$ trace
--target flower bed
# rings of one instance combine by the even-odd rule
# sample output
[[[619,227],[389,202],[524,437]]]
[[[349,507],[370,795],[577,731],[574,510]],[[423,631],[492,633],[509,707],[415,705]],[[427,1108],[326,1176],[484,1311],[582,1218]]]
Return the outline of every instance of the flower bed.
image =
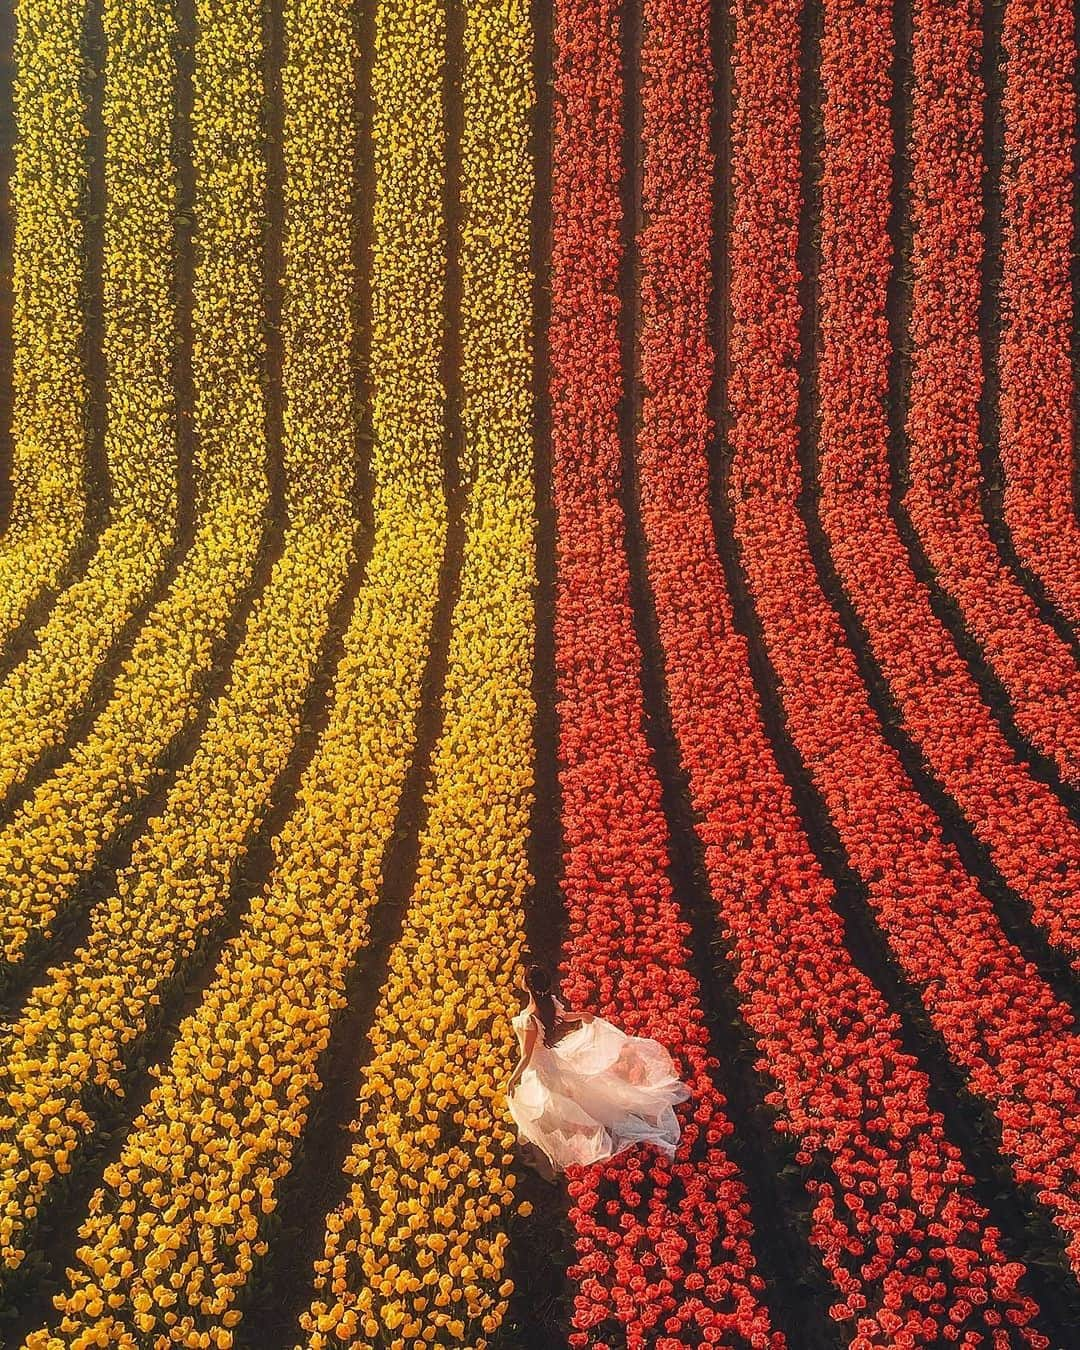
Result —
[[[673,1163],[655,1149],[633,1150],[600,1167],[574,1169],[570,1185],[577,1260],[569,1272],[576,1282],[571,1346],[730,1344],[783,1344],[771,1327],[751,1244],[752,1228],[744,1185],[724,1146],[733,1129],[716,1082],[697,981],[689,968],[688,934],[668,881],[668,839],[657,776],[645,736],[640,651],[633,627],[620,492],[619,406],[623,379],[619,335],[621,97],[619,8],[609,0],[563,0],[557,11],[553,208],[554,226],[550,339],[554,500],[557,521],[555,655],[558,672],[560,780],[565,851],[563,889],[570,923],[562,970],[564,998],[610,1017],[632,1034],[653,1037],[667,1046],[694,1096],[679,1113],[683,1134]]]
[[[194,274],[193,335],[196,533],[167,592],[152,609],[116,675],[110,698],[67,758],[39,784],[0,831],[0,869],[6,881],[0,940],[8,973],[44,942],[103,848],[158,777],[168,747],[195,716],[214,655],[255,572],[269,499],[266,465],[263,310],[263,217],[266,182],[262,37],[255,8],[201,13],[192,121],[200,258]],[[106,341],[121,354],[110,368],[110,451],[129,503],[112,529],[129,541],[104,545],[86,576],[61,596],[27,658],[0,688],[0,794],[23,775],[39,751],[60,739],[98,669],[105,639],[103,611],[119,602],[121,618],[130,616],[130,593],[110,592],[108,570],[140,556],[130,575],[144,591],[164,558],[129,499],[148,493],[151,514],[169,513],[175,492],[175,422],[168,364],[174,318],[168,266],[174,198],[168,169],[172,130],[170,17],[154,10],[154,41],[140,47],[146,25],[128,5],[130,54],[112,59],[120,79],[119,167],[111,166],[122,184],[131,143],[145,162],[112,209],[124,224],[109,248],[114,309],[106,306]],[[151,341],[142,332],[146,310],[155,315]],[[127,268],[148,279],[144,286],[124,281]],[[141,90],[160,86],[158,99],[142,98]],[[146,197],[155,208],[138,224]],[[142,118],[150,129],[136,133],[131,124]],[[153,130],[161,144],[144,144]]]
[[[42,588],[56,586],[87,522],[85,405],[88,389],[84,362],[85,320],[82,308],[85,269],[88,130],[83,81],[83,11],[77,6],[57,5],[51,0],[17,0],[13,108],[17,131],[10,188],[11,230],[12,342],[11,507],[9,523],[0,540],[0,641],[9,638]]]
[[[1024,1327],[1036,1309],[1016,1287],[1023,1271],[1004,1262],[998,1235],[970,1191],[970,1180],[927,1100],[927,1079],[900,1045],[898,1021],[851,958],[831,890],[801,828],[794,802],[773,757],[751,680],[746,640],[736,631],[710,517],[706,451],[713,433],[707,407],[713,369],[708,334],[711,169],[701,86],[694,99],[644,98],[646,227],[642,240],[641,371],[646,389],[639,442],[642,517],[673,720],[697,813],[711,889],[731,951],[743,1012],[761,1051],[759,1067],[773,1078],[778,1131],[794,1136],[814,1204],[810,1236],[839,1294],[831,1315],[850,1326],[851,1344],[868,1346],[901,1336],[922,1345],[1011,1322]],[[795,252],[799,203],[799,5],[735,5],[732,161],[730,399],[738,458],[754,447],[754,474],[733,484],[735,496],[784,478],[784,448],[794,451],[797,323]],[[690,19],[659,31],[645,88],[676,89],[704,27]],[[802,577],[784,576],[785,612],[801,631]]]
[[[826,6],[821,65],[823,144],[817,314],[818,510],[837,577],[849,597],[908,734],[924,754],[928,766],[986,846],[1000,875],[1031,908],[1033,919],[1080,970],[1080,912],[1075,902],[1075,877],[1080,869],[1080,833],[1063,803],[1016,759],[946,631],[932,612],[926,588],[916,580],[888,507],[890,484],[886,406],[891,349],[885,310],[892,249],[887,229],[892,188],[891,63],[893,49],[892,10],[885,1],[832,0]]]
[[[523,938],[523,901],[529,881],[527,842],[533,787],[532,694],[534,557],[530,369],[532,333],[529,252],[533,175],[527,148],[533,88],[530,26],[526,9],[500,0],[464,0],[460,251],[461,273],[461,482],[467,491],[460,590],[452,612],[442,725],[426,793],[416,878],[370,1030],[371,1057],[363,1072],[353,1146],[344,1166],[352,1180],[345,1201],[328,1217],[323,1256],[316,1264],[314,1301],[300,1319],[310,1350],[336,1345],[468,1345],[481,1350],[502,1322],[514,1284],[505,1277],[508,1213],[514,1202],[514,1134],[503,1097],[514,1037],[508,1021]]]
[[[788,732],[825,806],[901,970],[921,996],[931,1021],[972,1088],[995,1111],[1002,1129],[1002,1147],[1018,1181],[1032,1183],[1071,1241],[1072,1260],[1080,1265],[1076,1108],[1067,1084],[1076,1051],[1072,1017],[1005,937],[992,907],[942,836],[933,812],[917,793],[881,731],[838,620],[821,591],[797,503],[799,490],[798,439],[799,276],[796,258],[800,209],[798,123],[794,106],[781,118],[762,97],[769,114],[757,158],[741,162],[736,180],[732,293],[736,324],[732,335],[730,396],[734,418],[729,496],[737,539],[771,665],[776,672]],[[805,960],[816,964],[815,946],[809,946]]]
[[[1080,536],[1071,484],[1075,439],[1071,345],[1074,322],[1071,270],[1076,225],[1073,200],[1077,97],[1074,82],[1077,54],[1072,8],[1059,0],[1006,0],[1002,30],[1004,146],[1000,185],[1002,214],[999,371],[1000,399],[999,451],[1004,477],[1003,514],[1019,559],[1035,573],[1076,634],[1080,629]]]
[[[998,555],[984,519],[980,499],[980,399],[984,388],[979,326],[984,251],[982,195],[983,160],[982,3],[973,0],[956,7],[930,0],[917,0],[914,11],[910,192],[913,239],[911,256],[910,391],[906,430],[910,484],[902,501],[940,585],[957,603],[964,623],[1003,686],[1019,730],[1038,749],[1055,760],[1065,780],[1075,782],[1080,775],[1080,678],[1071,651],[1041,619],[1036,605]]]
[[[383,264],[374,279],[371,369],[374,399],[375,540],[346,637],[327,725],[298,790],[296,808],[274,842],[276,868],[224,955],[200,1007],[183,1023],[170,1061],[92,1204],[73,1284],[64,1301],[65,1326],[171,1336],[206,1335],[217,1348],[231,1346],[252,1271],[267,1248],[268,1220],[307,1123],[320,1061],[344,998],[345,975],[369,938],[368,918],[382,884],[381,866],[411,755],[446,534],[446,508],[441,485],[444,403],[440,374],[445,247],[441,205],[443,161],[441,114],[443,19],[427,2],[383,10],[399,21],[372,72],[378,113],[372,131],[375,162],[374,242]],[[347,107],[357,43],[353,20],[327,6],[321,15],[336,39],[323,53],[306,41],[298,10],[289,14],[293,43],[290,89],[294,96],[312,79]],[[130,1265],[121,1300],[87,1318],[115,1271]],[[420,133],[406,151],[394,128],[407,111]],[[162,1224],[157,1198],[166,1188],[172,1221]],[[348,151],[348,122],[341,126],[341,159]],[[411,458],[396,453],[404,442],[415,446]],[[110,1240],[116,1223],[125,1234],[122,1244]]]
[[[283,314],[286,463],[294,481],[291,522],[278,560],[252,614],[226,689],[216,704],[193,758],[179,770],[160,813],[153,818],[112,890],[90,913],[88,938],[71,959],[53,967],[0,1038],[0,1076],[9,1108],[0,1122],[2,1225],[0,1252],[7,1268],[22,1264],[24,1238],[57,1175],[67,1172],[96,1127],[87,1103],[89,1092],[113,1093],[159,1012],[163,991],[188,968],[226,913],[235,867],[269,807],[271,792],[300,730],[300,713],[336,598],[351,565],[355,525],[348,485],[354,450],[353,382],[347,340],[352,268],[350,223],[354,128],[351,104],[339,91],[351,78],[351,63],[335,47],[313,80],[302,62],[313,54],[303,45],[286,80],[286,99],[293,110],[285,159],[321,166],[314,187],[293,168],[287,187],[287,287]],[[248,0],[236,0],[228,6],[214,5],[214,22],[248,35],[256,18]]]

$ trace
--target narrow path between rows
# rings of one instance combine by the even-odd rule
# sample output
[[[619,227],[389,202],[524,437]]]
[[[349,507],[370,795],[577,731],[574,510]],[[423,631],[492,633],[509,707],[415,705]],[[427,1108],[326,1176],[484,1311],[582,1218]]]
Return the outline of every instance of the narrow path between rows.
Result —
[[[567,924],[561,881],[564,869],[561,797],[558,770],[559,721],[557,707],[555,635],[556,522],[553,498],[549,348],[552,220],[553,4],[546,0],[531,0],[534,100],[531,149],[535,178],[531,247],[533,286],[533,427],[536,518],[536,623],[532,691],[536,712],[534,728],[534,800],[528,845],[533,888],[527,899],[524,920],[529,955],[557,976]],[[528,1167],[519,1170],[516,1194],[533,1207],[530,1216],[515,1215],[506,1254],[506,1275],[515,1283],[507,1313],[494,1343],[509,1350],[553,1350],[569,1318],[571,1293],[565,1271],[572,1258],[565,1182],[549,1183]]]

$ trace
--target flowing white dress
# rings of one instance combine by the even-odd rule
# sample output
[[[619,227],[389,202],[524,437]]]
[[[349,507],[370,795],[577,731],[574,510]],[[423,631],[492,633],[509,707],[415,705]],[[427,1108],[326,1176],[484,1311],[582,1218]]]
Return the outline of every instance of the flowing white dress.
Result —
[[[543,1026],[529,1004],[511,1020],[523,1049],[529,1020],[533,1016],[538,1035],[528,1064],[507,1101],[522,1141],[529,1140],[545,1153],[557,1171],[571,1164],[588,1164],[610,1157],[637,1142],[652,1143],[673,1158],[681,1131],[673,1106],[691,1096],[691,1089],[679,1079],[668,1051],[655,1040],[631,1036],[601,1017],[578,1025],[550,1047],[545,1043]],[[559,1015],[566,1011],[556,998]]]

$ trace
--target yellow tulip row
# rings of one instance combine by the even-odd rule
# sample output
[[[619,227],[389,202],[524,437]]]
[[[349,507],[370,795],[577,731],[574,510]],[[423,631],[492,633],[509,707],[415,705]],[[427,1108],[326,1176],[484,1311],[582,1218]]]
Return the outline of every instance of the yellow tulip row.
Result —
[[[465,445],[464,479],[521,475],[530,481],[533,473],[531,371],[532,296],[529,248],[535,178],[530,153],[530,120],[535,97],[532,74],[532,39],[529,0],[463,0],[465,68],[462,86],[462,226],[461,257],[463,301],[461,324]]]
[[[211,665],[213,652],[255,566],[268,499],[262,370],[262,228],[265,182],[261,121],[264,100],[260,8],[257,0],[237,0],[229,6],[200,5],[200,35],[196,51],[196,96],[192,121],[200,261],[195,276],[193,322],[199,524],[170,589],[153,609],[117,675],[112,695],[85,737],[28,798],[0,834],[0,871],[6,900],[0,922],[0,950],[9,968],[23,959],[28,944],[42,941],[125,814],[154,781],[167,746],[197,712],[199,687]],[[0,722],[17,727],[6,742],[0,736],[0,792],[28,766],[26,753],[61,732],[65,701],[7,700],[13,683],[0,687]],[[57,655],[64,642],[43,645],[19,671],[47,676],[38,689],[70,695],[81,681],[73,666],[94,664],[72,621],[68,637],[79,657]],[[83,602],[93,597],[80,587]],[[57,690],[66,675],[72,683]]]
[[[214,11],[197,39],[192,134],[196,178],[199,260],[194,279],[193,356],[199,511],[203,534],[185,562],[174,592],[153,610],[121,677],[121,686],[92,743],[82,749],[79,768],[46,790],[59,793],[67,811],[92,812],[92,833],[100,838],[114,822],[85,779],[107,770],[131,798],[196,701],[194,684],[254,565],[267,493],[262,389],[262,228],[265,170],[260,123],[263,99],[258,5]],[[172,114],[168,48],[172,25],[165,9],[120,5],[130,32],[110,58],[107,165],[109,205],[106,227],[106,336],[109,352],[108,443],[115,479],[125,497],[84,577],[60,596],[25,661],[0,686],[0,794],[24,776],[42,750],[60,742],[115,633],[153,584],[165,560],[175,508],[175,440],[166,355],[172,323],[168,268],[172,198],[169,156]],[[45,840],[35,836],[40,803],[26,812],[16,827],[16,855],[26,867],[31,850],[57,861],[65,823],[50,812]],[[17,902],[11,918],[21,931],[24,909]],[[147,342],[141,314],[155,315]],[[168,671],[161,670],[164,649],[173,654]],[[120,750],[123,726],[128,726],[125,759]],[[148,723],[144,704],[157,710]]]
[[[13,390],[11,519],[0,541],[0,644],[19,623],[39,589],[56,585],[83,526],[86,507],[84,475],[86,452],[83,290],[87,177],[86,110],[80,88],[83,73],[81,5],[44,0],[17,0],[14,102],[17,132],[10,198],[14,227],[12,258],[13,308],[12,312]]]
[[[370,366],[374,393],[375,538],[365,580],[345,641],[328,724],[298,791],[296,809],[275,841],[276,869],[224,955],[201,1006],[181,1027],[170,1063],[92,1202],[57,1334],[40,1332],[27,1346],[79,1343],[79,1337],[105,1336],[110,1345],[141,1336],[158,1343],[230,1345],[241,1312],[233,1306],[265,1244],[261,1231],[304,1125],[334,1015],[343,1004],[345,975],[368,937],[368,915],[382,885],[381,865],[410,757],[447,526],[441,464],[445,400],[440,378],[444,273],[442,67],[445,17],[435,0],[382,0],[374,65],[375,249],[382,263],[373,274],[373,336]],[[299,45],[310,83],[329,84],[327,65],[349,60],[348,11],[327,0],[306,14],[307,32],[330,31],[325,47]],[[408,146],[398,136],[404,118],[413,126]]]
[[[505,1111],[504,1087],[514,1042],[508,1018],[523,939],[522,909],[529,878],[526,849],[532,793],[533,495],[531,460],[529,215],[533,184],[528,152],[528,116],[532,98],[528,8],[514,0],[466,0],[462,202],[462,381],[466,479],[476,475],[468,503],[461,593],[454,611],[442,735],[436,752],[415,888],[372,1028],[373,1059],[364,1072],[354,1146],[345,1167],[354,1180],[346,1201],[328,1219],[324,1253],[316,1268],[316,1299],[301,1320],[310,1350],[343,1344],[404,1350],[436,1344],[483,1347],[503,1319],[513,1284],[504,1278],[505,1212],[513,1200],[513,1128]]]
[[[373,467],[379,483],[396,483],[421,512],[444,499],[443,445],[446,439],[446,405],[442,373],[446,259],[445,182],[445,128],[442,107],[446,33],[445,0],[377,0],[371,74],[372,136],[374,191],[371,256],[372,298],[371,394],[374,430]]]
[[[0,1074],[7,1110],[0,1122],[0,1257],[11,1268],[24,1258],[26,1233],[54,1175],[70,1170],[74,1153],[95,1127],[82,1099],[89,1085],[117,1092],[122,1069],[155,1016],[164,990],[222,920],[236,863],[267,808],[273,784],[298,733],[301,707],[335,600],[353,560],[352,469],[355,433],[353,378],[349,360],[350,300],[354,279],[351,249],[351,179],[355,136],[348,52],[342,50],[344,69],[336,80],[304,81],[293,52],[286,75],[286,252],[289,282],[283,308],[285,451],[298,507],[267,585],[254,609],[224,693],[215,706],[193,759],[179,770],[163,808],[134,847],[131,865],[118,876],[115,892],[93,909],[87,941],[70,961],[53,969],[0,1042]],[[199,11],[203,22],[219,22],[226,7],[235,21],[250,21],[251,0],[225,6],[218,2]]]
[[[107,52],[104,102],[106,197],[103,258],[104,348],[107,370],[105,447],[111,487],[110,515],[117,520],[145,521],[166,532],[175,525],[178,474],[173,358],[177,337],[173,268],[179,178],[172,157],[176,75],[174,51],[179,39],[173,14],[154,0],[103,0],[103,25]]]

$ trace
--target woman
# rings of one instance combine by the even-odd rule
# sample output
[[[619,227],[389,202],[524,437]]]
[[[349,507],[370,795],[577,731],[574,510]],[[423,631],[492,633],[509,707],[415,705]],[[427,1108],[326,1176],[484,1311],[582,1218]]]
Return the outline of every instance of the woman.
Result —
[[[520,1044],[520,1058],[507,1084],[508,1107],[522,1141],[540,1150],[540,1171],[550,1178],[572,1164],[586,1164],[608,1158],[637,1142],[651,1142],[673,1158],[681,1131],[672,1106],[690,1096],[690,1089],[678,1079],[669,1053],[655,1040],[629,1036],[606,1020],[586,1012],[568,1011],[551,991],[551,979],[542,966],[530,965],[525,976],[526,1005],[512,1020]]]

